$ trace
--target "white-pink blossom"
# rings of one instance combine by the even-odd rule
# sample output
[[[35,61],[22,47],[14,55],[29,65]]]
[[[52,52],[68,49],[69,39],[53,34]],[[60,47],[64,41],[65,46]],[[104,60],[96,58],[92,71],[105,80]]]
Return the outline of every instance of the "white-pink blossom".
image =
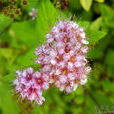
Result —
[[[42,50],[37,48],[36,50],[36,54],[34,54],[38,57],[36,61],[40,61],[43,67],[42,66],[41,71],[46,73],[46,74],[50,76],[49,78],[51,83],[52,83],[62,91],[64,90],[68,93],[75,91],[78,86],[78,85],[82,85],[86,83],[87,81],[87,75],[90,71],[90,67],[88,67],[86,56],[86,52],[87,53],[89,48],[88,48],[87,44],[89,43],[87,40],[86,35],[83,28],[78,25],[77,23],[70,21],[61,21],[57,23],[46,36],[48,40],[47,40],[46,44],[43,45],[44,47],[44,52],[39,50]],[[49,50],[49,53],[43,53],[48,51],[46,50]],[[39,51],[41,56],[38,56]],[[46,59],[48,61],[43,61]],[[41,58],[43,59],[40,59]]]
[[[14,81],[14,83],[16,86],[15,91],[19,93],[20,93],[20,94],[22,98],[22,99],[26,98],[32,102],[32,101],[36,101],[37,104],[40,105],[45,101],[45,99],[42,95],[43,88],[45,90],[49,88],[49,82],[48,84],[49,78],[49,76],[37,71],[35,72],[33,72],[33,68],[30,67],[22,71],[16,71],[17,75],[17,77]]]
[[[36,49],[34,53],[35,54],[37,58],[35,62],[35,64],[41,64],[41,68],[37,71],[33,72],[33,68],[30,67],[25,70],[21,71],[17,71],[17,78],[13,81],[16,86],[15,90],[20,93],[21,97],[23,98],[27,97],[30,101],[35,101],[40,105],[45,101],[44,97],[42,95],[43,90],[46,90],[50,88],[52,84],[56,86],[61,91],[66,91],[67,93],[71,93],[71,92],[76,90],[79,85],[83,85],[87,82],[88,76],[87,76],[91,69],[88,65],[88,61],[87,60],[86,55],[89,49],[87,45],[89,42],[87,41],[86,34],[83,28],[78,25],[77,23],[70,21],[59,21],[50,31],[50,33],[46,34],[47,40],[47,42],[41,46],[36,48]]]

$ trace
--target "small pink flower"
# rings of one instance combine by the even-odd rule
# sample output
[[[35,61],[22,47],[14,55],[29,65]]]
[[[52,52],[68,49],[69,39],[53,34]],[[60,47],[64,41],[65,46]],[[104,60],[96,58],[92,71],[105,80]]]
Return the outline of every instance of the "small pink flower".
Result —
[[[36,86],[36,87],[40,87],[42,90],[42,88],[46,90],[47,89],[49,88],[49,82],[48,84],[49,78],[46,74],[43,74],[37,71],[37,73],[36,71],[33,75],[33,78],[34,76],[33,81]]]
[[[36,18],[38,10],[37,12],[37,9],[33,8],[32,9],[31,13],[30,11],[29,14],[32,18],[34,20]]]
[[[64,84],[65,83],[67,82],[67,77],[64,75],[60,75],[59,78],[60,83]]]

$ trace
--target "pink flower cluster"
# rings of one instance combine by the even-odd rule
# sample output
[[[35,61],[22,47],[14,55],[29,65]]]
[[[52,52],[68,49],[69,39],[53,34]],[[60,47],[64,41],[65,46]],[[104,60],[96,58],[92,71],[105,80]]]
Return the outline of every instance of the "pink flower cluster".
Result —
[[[88,53],[88,49],[87,45],[89,42],[87,41],[84,29],[77,24],[71,21],[61,21],[55,25],[51,30],[49,34],[46,35],[47,39],[47,43],[35,49],[35,54],[37,57],[37,61],[36,59],[35,64],[41,64],[41,68],[40,71],[33,72],[33,68],[27,68],[29,69],[22,71],[24,72],[18,71],[17,72],[18,76],[16,80],[15,81],[16,87],[16,91],[20,92],[20,93],[22,97],[23,98],[27,97],[30,101],[36,101],[39,105],[42,104],[45,99],[42,96],[42,91],[43,89],[47,89],[49,88],[49,84],[54,84],[61,91],[65,91],[68,93],[72,93],[70,92],[75,91],[78,86],[81,85],[85,84],[87,81],[87,75],[90,71],[92,69],[88,66],[86,56],[87,51]]]
[[[42,95],[42,89],[46,90],[47,89],[49,88],[49,76],[46,75],[38,71],[34,72],[33,73],[33,68],[30,67],[25,70],[21,71],[16,71],[17,75],[17,77],[14,81],[14,83],[16,86],[15,90],[18,92],[20,92],[21,97],[24,99],[26,96],[32,103],[32,101],[36,101],[38,105],[41,105],[45,99]]]

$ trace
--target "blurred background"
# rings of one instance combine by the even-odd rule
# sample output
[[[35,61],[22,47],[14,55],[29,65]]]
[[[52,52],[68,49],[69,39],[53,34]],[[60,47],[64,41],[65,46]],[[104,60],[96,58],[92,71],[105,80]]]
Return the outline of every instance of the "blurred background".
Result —
[[[114,0],[0,0],[0,114],[62,114],[104,114],[102,113],[110,114],[114,114]],[[15,70],[20,69],[26,68],[28,66],[34,66],[34,51],[37,46],[42,45],[45,41],[45,34],[49,32],[50,28],[60,19],[66,19],[76,21],[80,25],[84,27],[87,33],[88,38],[91,38],[89,47],[91,49],[88,53],[88,59],[89,63],[92,68],[92,71],[89,76],[87,84],[78,88],[76,91],[70,94],[66,94],[65,92],[59,92],[59,90],[55,88],[52,88],[44,92],[44,97],[46,98],[46,102],[41,106],[37,106],[36,104],[32,104],[26,100],[22,101],[13,91],[14,85],[13,87],[12,81],[15,77]],[[33,13],[32,8],[35,8],[36,13],[33,15],[30,14]]]

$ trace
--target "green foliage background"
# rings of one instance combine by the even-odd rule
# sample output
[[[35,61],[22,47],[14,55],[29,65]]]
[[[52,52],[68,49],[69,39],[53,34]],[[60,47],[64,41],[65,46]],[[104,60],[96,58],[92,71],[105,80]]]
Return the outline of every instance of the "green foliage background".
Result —
[[[25,11],[21,17],[16,20],[13,20],[6,16],[4,16],[0,11],[0,114],[59,114],[94,114],[103,113],[103,111],[107,114],[111,112],[114,113],[114,2],[113,0],[53,0],[28,0],[29,4],[25,7]],[[90,44],[89,46],[91,49],[88,54],[89,63],[92,68],[92,72],[90,73],[88,83],[82,87],[80,87],[74,92],[70,94],[63,93],[59,92],[57,88],[52,88],[44,93],[45,98],[46,96],[46,101],[43,106],[39,106],[30,103],[26,100],[22,101],[18,98],[19,96],[14,93],[13,90],[12,80],[15,78],[15,70],[18,69],[25,68],[28,66],[34,66],[34,51],[36,47],[45,43],[46,37],[45,39],[45,34],[49,32],[50,28],[60,19],[66,19],[75,21],[85,28]],[[28,15],[32,8],[38,8],[38,12],[36,20],[31,20]],[[68,1],[68,5],[64,5]]]

